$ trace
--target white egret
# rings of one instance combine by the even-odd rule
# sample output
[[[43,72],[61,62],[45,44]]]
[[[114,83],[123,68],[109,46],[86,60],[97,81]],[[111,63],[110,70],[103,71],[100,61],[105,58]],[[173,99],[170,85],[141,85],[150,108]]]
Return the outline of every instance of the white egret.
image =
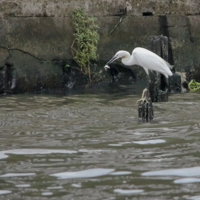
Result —
[[[172,76],[172,73],[170,69],[173,67],[167,62],[156,54],[144,48],[138,47],[133,50],[131,56],[129,52],[121,50],[117,52],[111,60],[105,65],[105,69],[110,68],[108,65],[118,59],[121,58],[121,61],[125,66],[126,67],[130,69],[133,69],[133,65],[138,65],[142,67],[145,71],[147,75],[149,82],[148,80],[148,84],[147,88],[149,89],[150,78],[149,77],[149,70],[158,72],[162,74],[167,78],[170,76]]]

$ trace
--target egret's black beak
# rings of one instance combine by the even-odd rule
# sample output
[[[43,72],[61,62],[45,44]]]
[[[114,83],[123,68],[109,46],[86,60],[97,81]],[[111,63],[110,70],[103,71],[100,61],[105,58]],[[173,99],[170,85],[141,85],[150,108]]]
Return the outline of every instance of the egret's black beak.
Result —
[[[115,61],[117,58],[115,55],[111,60],[110,60],[105,64],[107,65]]]
[[[107,68],[108,69],[112,68],[108,65],[110,64],[116,60],[117,59],[119,58],[115,55],[112,59],[108,61],[104,67],[107,72]]]

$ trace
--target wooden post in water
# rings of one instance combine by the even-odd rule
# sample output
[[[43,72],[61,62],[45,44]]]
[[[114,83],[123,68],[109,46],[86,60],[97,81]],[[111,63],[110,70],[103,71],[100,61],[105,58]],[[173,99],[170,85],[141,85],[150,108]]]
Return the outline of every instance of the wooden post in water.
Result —
[[[149,102],[140,102],[138,105],[138,110],[139,122],[151,122],[153,119],[153,105],[151,101]]]
[[[147,122],[152,120],[153,118],[153,107],[152,102],[167,102],[168,100],[168,93],[172,91],[177,92],[181,92],[181,80],[180,75],[174,73],[173,76],[169,77],[169,83],[168,81],[165,77],[165,76],[159,73],[155,75],[154,75],[150,73],[151,82],[149,90],[148,98],[148,102],[147,100],[142,101],[138,101],[138,115],[139,121]],[[149,49],[164,59],[164,60],[168,61],[168,55],[169,57],[168,50],[168,37],[161,35],[159,36],[153,36],[149,38]],[[142,97],[142,99],[144,95],[143,93]]]
[[[166,79],[165,76],[159,73],[158,72],[155,76],[151,76],[151,79],[152,83],[150,88],[149,89],[150,94],[152,102],[155,102],[168,101],[168,84]],[[168,37],[162,35],[160,36],[153,36],[149,38],[149,49],[164,59],[164,60],[168,61]]]
[[[153,120],[154,114],[153,109],[153,105],[149,94],[149,90],[148,89],[144,89],[142,95],[141,100],[138,100],[138,118],[139,122],[151,122]]]
[[[149,122],[153,120],[154,115],[152,102],[168,101],[168,89],[166,79],[163,74],[154,74],[156,75],[149,77],[151,78],[151,82],[149,90],[144,90],[142,95],[142,99],[138,101],[138,118],[140,122]],[[168,61],[168,37],[164,36],[160,35],[162,36],[154,36],[149,38],[149,49],[167,61]]]

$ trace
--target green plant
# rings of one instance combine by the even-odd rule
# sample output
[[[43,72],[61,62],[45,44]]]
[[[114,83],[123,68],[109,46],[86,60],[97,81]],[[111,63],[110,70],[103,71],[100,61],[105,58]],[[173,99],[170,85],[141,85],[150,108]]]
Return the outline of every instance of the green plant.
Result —
[[[67,63],[64,67],[65,71],[66,70],[71,67],[70,66],[69,63],[68,65]]]
[[[97,60],[97,47],[99,40],[98,27],[96,23],[96,18],[88,16],[82,9],[77,9],[79,10],[75,10],[72,16],[73,18],[73,23],[75,31],[74,36],[75,38],[72,45],[72,49],[74,54],[73,60],[74,59],[80,67],[81,72],[88,75],[90,83],[92,81],[91,62],[93,60]]]

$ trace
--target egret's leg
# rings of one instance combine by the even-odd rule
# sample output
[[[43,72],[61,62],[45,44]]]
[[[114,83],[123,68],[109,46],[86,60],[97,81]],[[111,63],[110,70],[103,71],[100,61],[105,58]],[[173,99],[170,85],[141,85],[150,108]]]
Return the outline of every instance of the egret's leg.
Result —
[[[149,90],[151,84],[151,80],[149,75],[147,75],[147,87],[145,87]]]
[[[137,100],[138,103],[146,101],[147,102],[148,102],[149,94],[149,89],[151,84],[151,80],[149,75],[147,72],[147,85],[145,89],[143,90],[141,99]]]
[[[155,72],[154,74],[153,72],[154,78],[154,82],[157,83],[158,81],[159,76],[159,72]]]
[[[141,99],[137,100],[137,103],[144,102],[144,101],[148,102],[149,92],[150,91],[146,88],[145,88],[142,93],[142,95]]]
[[[158,78],[159,72],[151,71],[153,75],[155,78],[156,81]]]

